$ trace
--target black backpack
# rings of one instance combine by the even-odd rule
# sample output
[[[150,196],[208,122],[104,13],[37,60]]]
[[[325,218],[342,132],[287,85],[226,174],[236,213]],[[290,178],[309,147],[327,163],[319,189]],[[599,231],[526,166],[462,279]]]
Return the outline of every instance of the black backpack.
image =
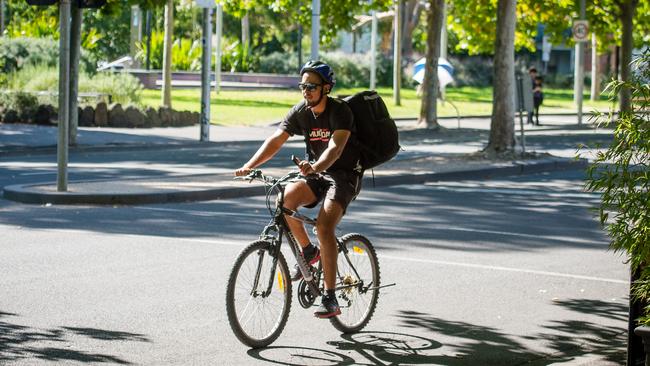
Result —
[[[361,154],[361,165],[364,170],[371,169],[381,164],[390,160],[397,154],[400,149],[398,131],[395,122],[390,116],[384,102],[380,96],[376,91],[364,91],[342,99],[349,106],[353,113],[356,126],[356,138],[354,141],[358,144]]]

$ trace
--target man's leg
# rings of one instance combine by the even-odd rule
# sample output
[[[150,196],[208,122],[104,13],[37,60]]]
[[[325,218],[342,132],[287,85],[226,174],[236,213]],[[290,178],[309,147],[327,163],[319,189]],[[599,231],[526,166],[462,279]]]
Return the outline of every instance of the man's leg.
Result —
[[[335,230],[343,215],[344,211],[340,203],[329,199],[326,199],[319,213],[317,220],[317,233],[321,249],[321,259],[323,264],[324,274],[325,289],[334,290],[336,283],[336,267],[338,251],[336,240]]]
[[[297,208],[313,203],[316,199],[316,197],[305,181],[297,181],[286,186],[285,193],[284,207],[293,210],[297,210]],[[309,244],[309,238],[302,222],[286,215],[285,216],[288,226],[298,243],[303,248]]]
[[[314,314],[318,318],[328,318],[341,314],[334,290],[336,286],[336,276],[338,251],[335,233],[335,229],[341,218],[343,216],[344,210],[340,203],[329,199],[326,199],[319,213],[317,221],[317,234],[319,239],[321,250],[321,263],[323,264],[325,293],[321,301],[321,304]]]

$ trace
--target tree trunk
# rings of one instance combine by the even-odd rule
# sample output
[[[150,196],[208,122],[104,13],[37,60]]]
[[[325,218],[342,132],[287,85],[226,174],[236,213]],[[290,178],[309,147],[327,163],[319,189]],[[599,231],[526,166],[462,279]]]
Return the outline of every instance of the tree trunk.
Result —
[[[425,74],[422,87],[422,97],[420,114],[418,124],[425,124],[427,129],[437,129],[440,127],[437,121],[437,98],[439,90],[439,82],[437,74],[438,64],[438,59],[440,56],[440,42],[442,25],[444,21],[443,13],[444,0],[429,0],[429,8],[427,14],[427,42],[426,53]]]
[[[173,31],[173,19],[174,5],[173,0],[167,0],[165,7],[164,24],[165,30],[163,50],[163,74],[162,97],[162,105],[169,108],[172,108],[171,97],[171,73],[172,53]]]
[[[632,61],[633,39],[633,20],[638,0],[625,0],[620,3],[622,32],[621,52],[620,65],[620,80],[626,82],[631,80],[631,69],[630,64]],[[631,93],[629,88],[623,87],[620,91],[619,95],[620,111],[623,112],[631,112]]]
[[[5,2],[4,0],[0,0],[0,36],[2,36],[4,32],[5,28]]]
[[[494,60],[494,73],[493,102],[490,135],[488,145],[485,150],[492,153],[499,153],[514,150],[514,120],[515,116],[514,93],[515,84],[514,55],[514,40],[516,21],[516,0],[499,0],[497,11],[497,24]]]
[[[403,24],[403,33],[402,52],[403,58],[410,59],[412,58],[413,50],[413,45],[412,38],[413,32],[419,23],[422,7],[418,0],[408,0],[405,5],[405,8]]]

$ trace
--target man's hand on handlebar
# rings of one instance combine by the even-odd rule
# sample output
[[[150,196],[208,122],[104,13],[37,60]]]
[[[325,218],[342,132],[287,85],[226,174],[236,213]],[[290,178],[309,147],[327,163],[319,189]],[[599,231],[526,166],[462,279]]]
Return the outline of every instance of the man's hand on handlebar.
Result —
[[[238,177],[245,176],[249,175],[253,170],[253,169],[245,167],[242,167],[234,171],[234,176]]]
[[[291,158],[295,165],[297,165],[300,171],[301,175],[306,176],[311,174],[315,174],[317,173],[313,167],[309,162],[305,160],[301,160],[295,156],[291,156],[293,157]]]

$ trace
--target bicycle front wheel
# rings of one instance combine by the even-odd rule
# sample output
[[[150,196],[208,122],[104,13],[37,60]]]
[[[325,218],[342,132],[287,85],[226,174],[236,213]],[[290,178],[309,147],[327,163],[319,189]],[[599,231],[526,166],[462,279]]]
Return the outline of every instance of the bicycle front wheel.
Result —
[[[370,320],[375,310],[378,300],[380,280],[380,270],[375,249],[369,240],[360,234],[347,234],[341,238],[342,247],[339,253],[337,261],[337,287],[344,287],[336,293],[341,307],[341,315],[329,319],[336,329],[344,333],[352,333],[357,332],[364,328]]]
[[[226,295],[226,306],[229,323],[236,337],[243,343],[253,348],[266,347],[278,338],[287,322],[291,305],[291,283],[288,267],[284,256],[280,252],[277,258],[277,265],[274,271],[274,258],[271,254],[271,243],[264,241],[256,241],[244,249],[237,258],[229,277]]]

